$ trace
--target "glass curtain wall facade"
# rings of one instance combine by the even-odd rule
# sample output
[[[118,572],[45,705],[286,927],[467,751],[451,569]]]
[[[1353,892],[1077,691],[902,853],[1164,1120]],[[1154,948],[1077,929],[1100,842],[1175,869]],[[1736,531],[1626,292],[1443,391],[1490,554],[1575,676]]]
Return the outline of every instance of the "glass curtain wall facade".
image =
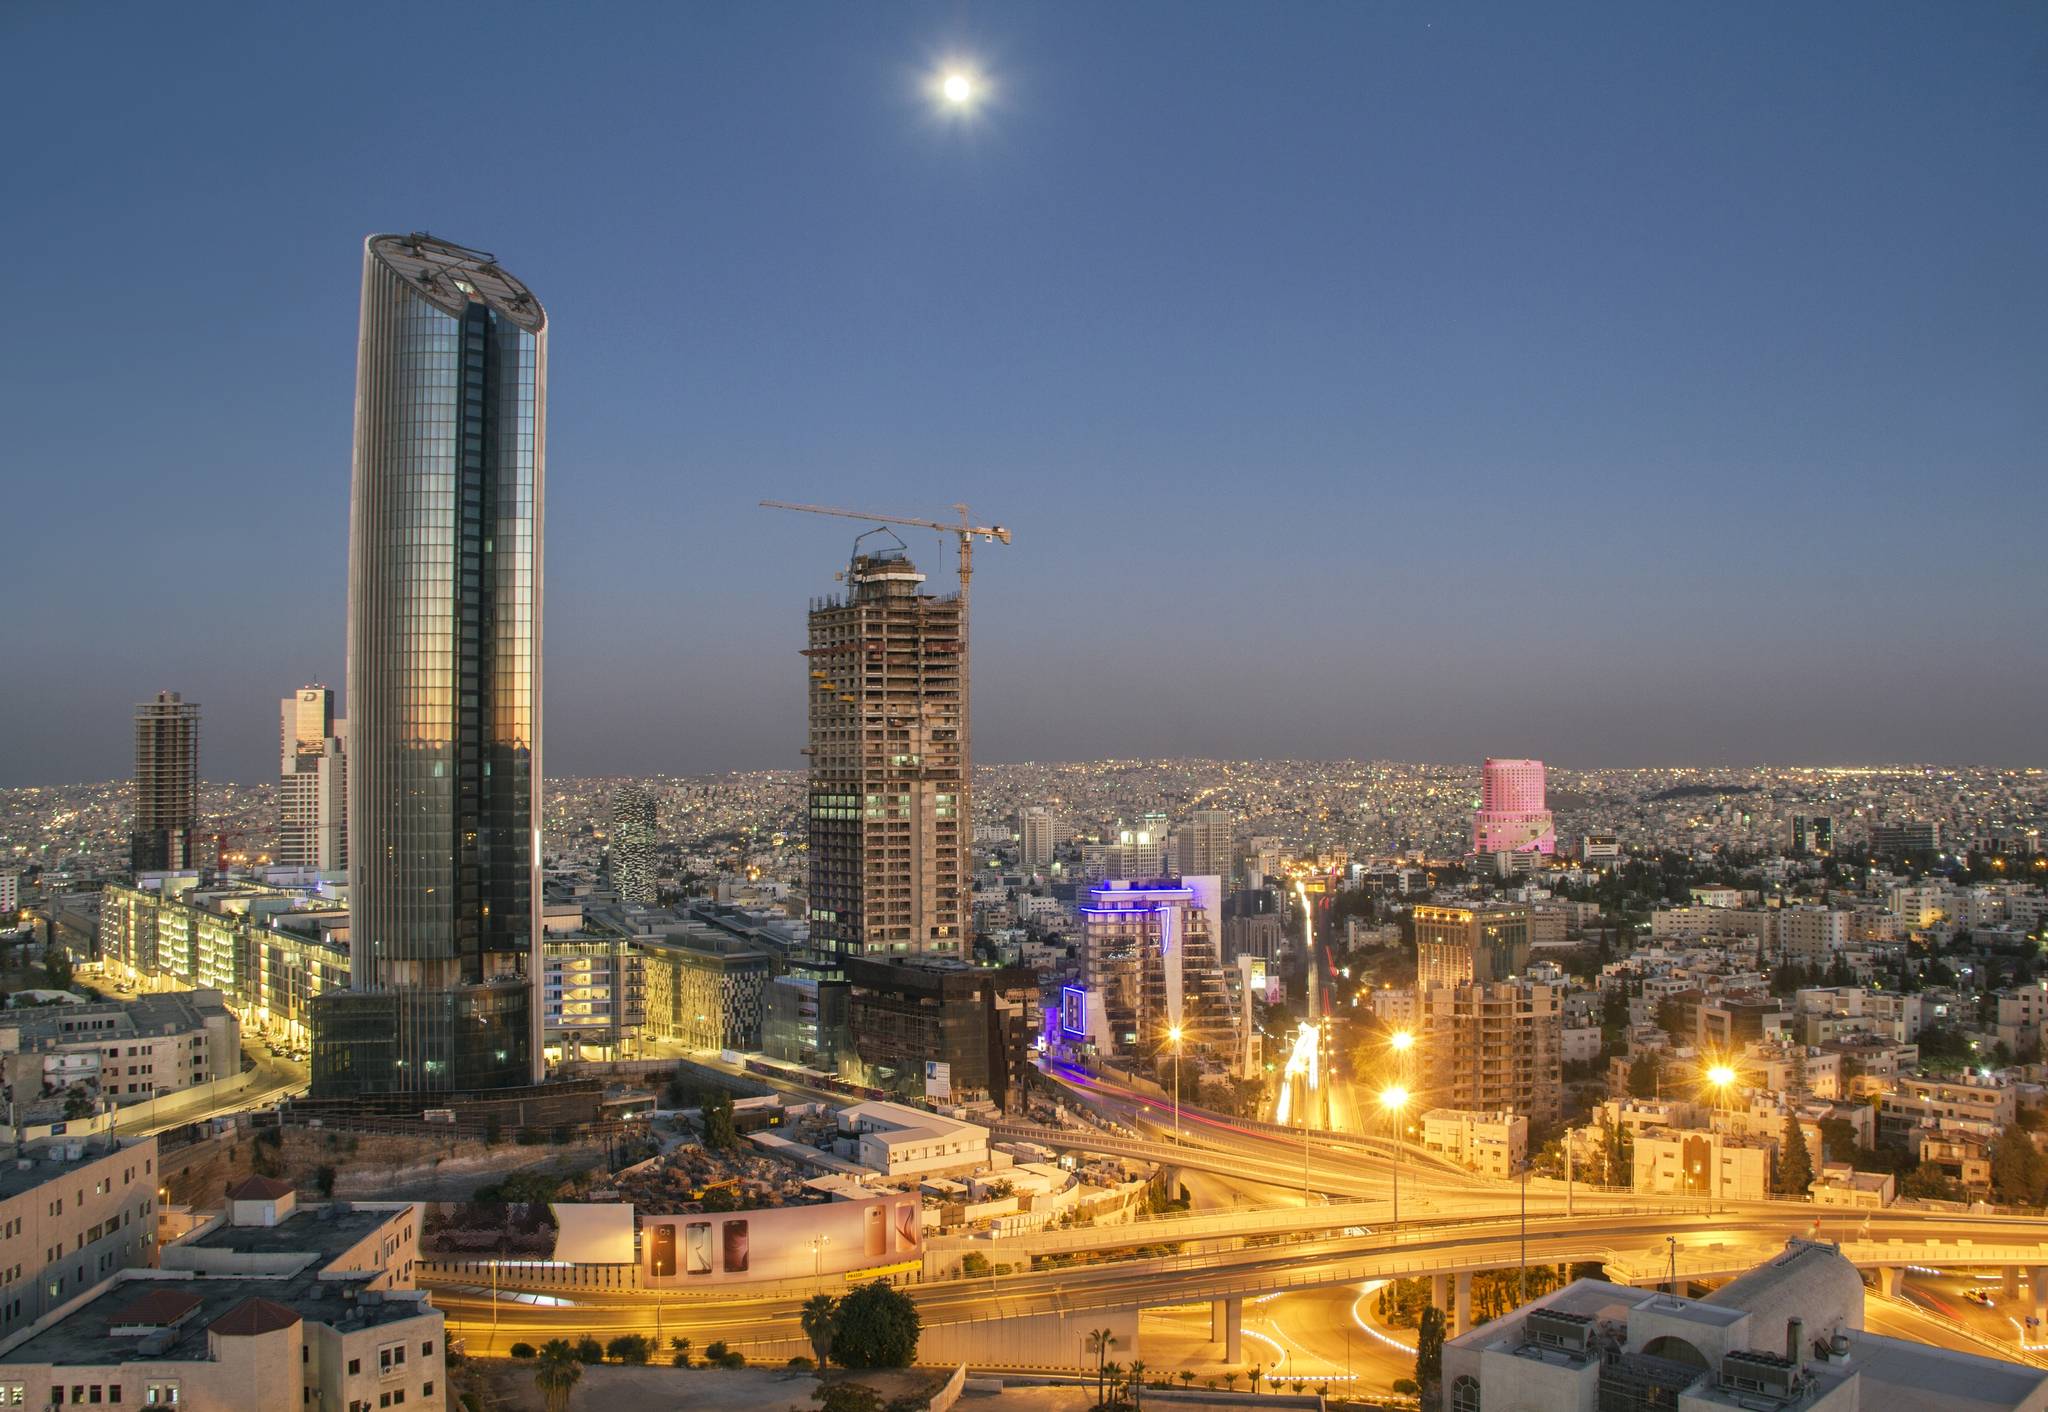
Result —
[[[537,1081],[542,1053],[532,983],[539,972],[540,594],[546,367],[546,314],[531,292],[484,253],[417,235],[371,237],[364,256],[351,517],[349,622],[351,990],[323,998],[315,1016],[314,1091],[321,1096],[502,1087]]]

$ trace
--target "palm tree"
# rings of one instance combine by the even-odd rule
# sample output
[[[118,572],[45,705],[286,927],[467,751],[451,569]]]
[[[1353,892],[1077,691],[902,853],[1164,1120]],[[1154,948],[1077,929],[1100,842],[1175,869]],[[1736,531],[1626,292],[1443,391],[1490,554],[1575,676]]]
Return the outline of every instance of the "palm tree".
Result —
[[[1183,1368],[1178,1375],[1184,1388],[1190,1388],[1195,1380],[1196,1375],[1192,1370]]]
[[[1228,1390],[1234,1392],[1235,1386],[1238,1379],[1239,1375],[1235,1370],[1227,1370],[1224,1375],[1224,1381]]]
[[[1251,1392],[1257,1396],[1260,1383],[1264,1375],[1261,1365],[1253,1365],[1248,1375],[1248,1380]]]
[[[830,1294],[816,1293],[806,1299],[800,1310],[800,1326],[815,1352],[817,1367],[821,1372],[827,1368],[829,1351],[836,1332],[838,1316],[838,1303]]]
[[[1088,1351],[1095,1353],[1098,1359],[1098,1405],[1104,1400],[1104,1386],[1105,1364],[1109,1350],[1116,1345],[1117,1340],[1111,1329],[1105,1327],[1090,1331],[1086,1339]]]
[[[1112,1406],[1120,1399],[1125,1372],[1123,1365],[1111,1361],[1105,1368],[1107,1386],[1104,1407]]]
[[[1293,1379],[1289,1385],[1294,1394],[1298,1396],[1302,1394],[1306,1385],[1305,1381],[1300,1379]]]
[[[566,1412],[574,1388],[583,1374],[583,1364],[577,1356],[576,1350],[567,1340],[558,1338],[547,1341],[537,1353],[535,1382],[542,1394],[547,1412]]]
[[[1134,1412],[1142,1409],[1142,1400],[1143,1378],[1147,1370],[1146,1363],[1134,1359],[1128,1369],[1130,1387]]]

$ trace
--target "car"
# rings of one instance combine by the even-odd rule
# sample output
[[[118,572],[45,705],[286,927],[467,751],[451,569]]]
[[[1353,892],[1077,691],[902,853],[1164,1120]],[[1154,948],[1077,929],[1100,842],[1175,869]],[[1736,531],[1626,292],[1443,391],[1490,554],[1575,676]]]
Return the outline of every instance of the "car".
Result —
[[[1995,1303],[1994,1297],[1987,1291],[1979,1289],[1973,1289],[1965,1292],[1965,1298],[1971,1302],[1987,1308],[1992,1307]]]

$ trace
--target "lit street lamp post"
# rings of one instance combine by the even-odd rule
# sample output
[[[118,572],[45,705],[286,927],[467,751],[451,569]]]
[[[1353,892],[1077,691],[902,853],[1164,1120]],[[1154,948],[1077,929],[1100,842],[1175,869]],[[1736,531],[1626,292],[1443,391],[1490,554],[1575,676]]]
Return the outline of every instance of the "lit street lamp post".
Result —
[[[1392,1085],[1382,1090],[1379,1096],[1381,1107],[1389,1116],[1393,1129],[1395,1147],[1392,1173],[1393,1225],[1397,1231],[1400,1225],[1399,1196],[1399,1183],[1402,1149],[1402,1113],[1409,1100],[1409,1092],[1402,1085]]]
[[[1174,1141],[1177,1146],[1182,1144],[1180,1088],[1181,1084],[1182,1050],[1183,1030],[1178,1023],[1169,1028],[1169,1038],[1173,1046],[1174,1058]]]

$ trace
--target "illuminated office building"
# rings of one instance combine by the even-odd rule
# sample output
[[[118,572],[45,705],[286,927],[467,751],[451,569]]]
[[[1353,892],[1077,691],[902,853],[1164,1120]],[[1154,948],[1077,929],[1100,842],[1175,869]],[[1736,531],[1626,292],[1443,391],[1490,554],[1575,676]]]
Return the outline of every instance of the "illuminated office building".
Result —
[[[546,382],[546,314],[531,292],[488,255],[424,235],[370,237],[363,266],[350,536],[348,687],[351,990],[322,998],[315,1022],[315,1096],[474,1090],[530,1083],[540,1076],[540,1011],[532,992],[538,967],[541,800],[541,548]]]
[[[1417,993],[1443,985],[1455,985],[1470,981],[1486,983],[1513,979],[1527,970],[1530,947],[1530,909],[1521,905],[1474,908],[1418,904],[1412,913],[1417,951]]]
[[[135,708],[135,809],[130,851],[132,872],[180,870],[192,867],[191,842],[197,812],[199,729],[199,703],[185,702],[178,693],[165,691]]]

